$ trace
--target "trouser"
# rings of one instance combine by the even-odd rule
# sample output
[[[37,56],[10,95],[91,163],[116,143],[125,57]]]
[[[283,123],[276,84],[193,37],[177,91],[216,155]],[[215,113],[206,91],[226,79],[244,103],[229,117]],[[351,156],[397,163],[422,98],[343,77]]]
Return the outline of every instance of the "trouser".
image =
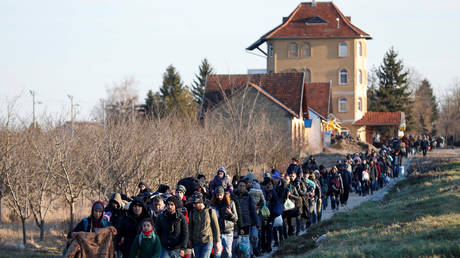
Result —
[[[331,196],[331,208],[333,209],[337,209],[335,208],[339,209],[339,203],[340,193],[332,193]]]
[[[325,210],[327,208],[328,204],[328,195],[325,193],[323,193],[322,202],[322,210]]]
[[[271,246],[273,238],[273,218],[268,218],[270,219],[265,219],[262,225],[261,240],[261,242],[260,240],[262,250],[266,252],[271,252]]]
[[[250,230],[250,242],[253,250],[255,254],[258,254],[259,250],[259,247],[260,233],[256,226],[252,226]]]
[[[343,194],[340,195],[340,201],[342,205],[346,205],[349,197],[349,192],[350,190],[348,186],[345,186],[344,189]]]
[[[232,251],[233,237],[233,233],[222,233],[221,236],[221,240],[223,248],[222,252],[220,253],[215,251],[214,253],[214,257],[216,258],[225,257],[231,258],[232,256]]]
[[[177,258],[181,257],[179,255],[180,250],[178,249],[172,250],[168,250],[163,248],[161,249],[161,253],[160,257],[163,258]]]
[[[380,176],[378,181],[379,185],[379,188],[383,188],[384,178],[383,176]]]
[[[287,238],[284,237],[284,220],[283,222],[283,226],[279,227],[274,227],[273,230],[273,237],[276,245],[279,245],[280,242]]]
[[[317,221],[320,222],[321,222],[322,212],[323,208],[322,210],[322,205],[324,205],[320,202],[322,202],[322,198],[318,200],[317,205],[317,210],[316,208],[317,214]]]
[[[362,190],[363,196],[366,196],[364,195],[369,194],[369,181],[362,181],[361,186],[362,184]]]
[[[196,245],[193,246],[195,257],[196,258],[209,258],[211,255],[213,244],[212,242],[209,242],[207,243]]]

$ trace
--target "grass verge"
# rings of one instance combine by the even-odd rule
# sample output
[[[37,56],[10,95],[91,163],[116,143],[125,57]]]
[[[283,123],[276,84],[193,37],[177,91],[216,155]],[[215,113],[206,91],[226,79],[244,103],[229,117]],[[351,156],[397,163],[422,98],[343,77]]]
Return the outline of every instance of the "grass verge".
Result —
[[[349,212],[339,213],[327,221],[313,225],[307,234],[284,241],[280,249],[275,253],[275,257],[285,256],[340,257],[361,257],[430,256],[460,257],[460,161],[457,160],[440,166],[438,170],[409,176],[406,180],[398,182],[382,202],[367,202]],[[324,233],[327,237],[319,246],[315,244],[315,240]]]

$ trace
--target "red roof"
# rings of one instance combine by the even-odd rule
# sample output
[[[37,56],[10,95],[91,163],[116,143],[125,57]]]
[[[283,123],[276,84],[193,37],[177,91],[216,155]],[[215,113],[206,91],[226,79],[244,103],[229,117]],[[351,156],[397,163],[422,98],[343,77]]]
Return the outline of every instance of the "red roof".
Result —
[[[299,117],[300,113],[300,109],[302,92],[302,85],[304,77],[304,73],[271,73],[267,74],[255,74],[233,75],[210,75],[207,80],[205,91],[205,98],[203,104],[203,110],[208,110],[224,99],[224,94],[228,97],[246,86],[251,86],[260,92],[294,116]],[[329,83],[307,83],[304,95],[308,98],[303,103],[303,110],[307,110],[307,105],[326,119],[327,117],[329,101]]]
[[[282,24],[265,34],[257,41],[247,48],[248,50],[252,50],[264,43],[267,39],[288,38],[362,38],[371,39],[371,36],[352,24],[349,17],[345,17],[335,4],[331,2],[317,2],[315,7],[310,3],[301,3]],[[339,18],[339,25],[338,27],[337,20]]]
[[[306,88],[305,92],[308,106],[325,118],[327,119],[329,111],[330,86],[329,83],[305,83]]]
[[[389,125],[399,125],[404,122],[404,113],[400,111],[396,112],[366,112],[364,116],[359,120],[354,122],[353,124],[356,125],[376,125],[380,126]]]

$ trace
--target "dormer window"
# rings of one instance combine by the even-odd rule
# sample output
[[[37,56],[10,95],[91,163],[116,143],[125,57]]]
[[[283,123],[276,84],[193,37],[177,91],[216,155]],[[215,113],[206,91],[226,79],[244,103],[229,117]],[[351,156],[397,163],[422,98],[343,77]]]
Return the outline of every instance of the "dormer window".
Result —
[[[321,24],[327,24],[327,22],[325,20],[318,16],[313,16],[315,17],[310,17],[305,19],[305,23],[308,25]]]
[[[348,55],[348,44],[345,42],[340,42],[339,45],[339,57],[347,57]]]
[[[294,58],[298,57],[298,48],[297,43],[293,43],[295,42],[291,43],[290,42],[289,49],[289,56],[290,58]]]

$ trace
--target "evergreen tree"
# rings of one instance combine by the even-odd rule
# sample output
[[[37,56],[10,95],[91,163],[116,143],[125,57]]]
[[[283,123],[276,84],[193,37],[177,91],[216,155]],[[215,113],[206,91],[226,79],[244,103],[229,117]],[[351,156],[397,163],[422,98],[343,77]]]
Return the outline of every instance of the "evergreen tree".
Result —
[[[213,73],[213,69],[206,58],[204,59],[203,59],[200,66],[199,67],[199,74],[195,74],[196,79],[193,81],[191,92],[192,90],[194,100],[196,103],[201,104],[202,102],[203,97],[204,93],[206,80],[207,76]]]
[[[439,118],[439,111],[437,102],[436,98],[433,93],[433,90],[430,83],[426,78],[420,82],[415,92],[414,112],[416,128],[419,133],[431,133],[435,130],[434,125],[435,121]]]
[[[163,75],[163,83],[160,89],[160,94],[162,103],[165,113],[179,113],[182,115],[193,116],[197,111],[196,105],[193,101],[193,95],[190,91],[188,87],[184,85],[181,78],[179,74],[176,70],[174,66],[171,65],[167,67],[166,71]]]
[[[392,46],[386,53],[384,57],[383,62],[378,69],[376,73],[378,80],[378,87],[375,91],[374,100],[376,103],[371,104],[369,111],[386,112],[390,112],[403,111],[405,114],[407,130],[410,130],[414,125],[412,113],[412,106],[413,102],[410,97],[411,93],[409,88],[408,77],[409,73],[405,69],[402,61],[398,59],[398,54]]]
[[[150,118],[157,117],[162,117],[164,114],[165,109],[164,107],[164,103],[161,96],[159,92],[155,92],[155,93],[151,90],[147,93],[147,97],[145,100],[145,115]]]

